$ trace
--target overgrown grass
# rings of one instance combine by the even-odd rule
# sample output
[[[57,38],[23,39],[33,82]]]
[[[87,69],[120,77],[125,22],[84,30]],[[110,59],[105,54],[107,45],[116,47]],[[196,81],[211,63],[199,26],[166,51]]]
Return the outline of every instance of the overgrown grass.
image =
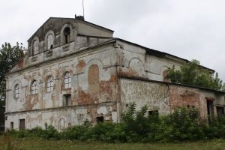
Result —
[[[149,149],[156,150],[224,150],[225,148],[225,140],[220,140],[204,141],[192,142],[172,143],[144,143],[146,144],[140,143],[115,143],[113,144],[101,142],[93,142],[95,141],[89,142],[72,141],[68,140],[47,140],[40,138],[18,138],[12,137],[8,135],[2,135],[4,136],[0,136],[0,150],[75,150],[73,149],[80,150],[117,150],[115,149],[122,150],[151,150]]]

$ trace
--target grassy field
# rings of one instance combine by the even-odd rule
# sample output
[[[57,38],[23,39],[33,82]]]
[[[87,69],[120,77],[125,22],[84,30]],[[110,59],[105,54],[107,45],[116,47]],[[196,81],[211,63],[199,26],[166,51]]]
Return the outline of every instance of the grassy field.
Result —
[[[35,138],[26,139],[20,138],[14,138],[7,136],[0,136],[0,150],[91,150],[124,150],[225,150],[225,140],[203,141],[199,142],[179,143],[148,143],[144,144],[140,143],[116,144],[112,144],[97,142],[76,142],[60,140],[46,140]]]

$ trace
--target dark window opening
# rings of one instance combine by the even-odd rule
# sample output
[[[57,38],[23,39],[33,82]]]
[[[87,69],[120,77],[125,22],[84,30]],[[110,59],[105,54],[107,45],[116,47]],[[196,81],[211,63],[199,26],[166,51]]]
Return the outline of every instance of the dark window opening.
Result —
[[[219,117],[224,115],[224,107],[218,107],[220,106],[216,107],[217,113],[218,118]]]
[[[213,110],[213,101],[209,100],[207,100],[207,107],[208,121],[210,125],[213,121],[213,113],[214,115]]]
[[[19,122],[19,130],[25,130],[25,119],[20,119]]]
[[[104,122],[104,117],[102,116],[98,116],[100,117],[96,117],[96,119],[97,123],[101,123]]]
[[[64,30],[65,44],[69,43],[70,41],[70,28],[68,27],[67,26]]]
[[[53,49],[53,45],[52,46],[51,44],[50,49]]]
[[[153,111],[148,111],[148,115],[151,116],[156,115],[154,116],[158,116],[158,110],[151,110]]]
[[[5,116],[5,120],[7,120],[7,116]]]
[[[10,128],[13,129],[14,129],[14,122],[10,122]]]
[[[63,97],[64,101],[64,106],[70,106],[71,104],[71,94],[68,94],[64,95],[64,99]]]

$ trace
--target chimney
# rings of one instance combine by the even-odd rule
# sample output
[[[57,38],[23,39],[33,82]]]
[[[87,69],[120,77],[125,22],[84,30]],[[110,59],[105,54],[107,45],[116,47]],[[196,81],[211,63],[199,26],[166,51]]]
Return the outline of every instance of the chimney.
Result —
[[[75,18],[76,20],[80,20],[85,21],[84,16],[77,16],[75,13]]]

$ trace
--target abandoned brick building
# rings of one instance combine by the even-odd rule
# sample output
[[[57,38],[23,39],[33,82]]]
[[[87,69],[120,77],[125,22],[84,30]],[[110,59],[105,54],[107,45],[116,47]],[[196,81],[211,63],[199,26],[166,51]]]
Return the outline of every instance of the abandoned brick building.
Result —
[[[5,128],[28,129],[38,126],[45,128],[45,125],[52,125],[59,131],[69,126],[82,124],[86,119],[94,124],[101,121],[108,122],[120,122],[120,114],[125,111],[131,102],[135,102],[138,110],[144,105],[148,106],[149,115],[154,111],[158,111],[159,115],[170,114],[176,107],[183,106],[199,108],[201,117],[206,117],[224,113],[224,92],[182,85],[174,84],[166,82],[166,70],[170,67],[174,66],[178,68],[183,64],[187,62],[187,60],[162,52],[155,50],[127,41],[113,37],[113,31],[109,29],[84,21],[83,17],[69,18],[55,18],[51,17],[32,35],[28,41],[28,53],[7,75],[6,80],[7,86],[6,99]],[[201,67],[212,74],[214,71],[208,68],[201,66]]]

